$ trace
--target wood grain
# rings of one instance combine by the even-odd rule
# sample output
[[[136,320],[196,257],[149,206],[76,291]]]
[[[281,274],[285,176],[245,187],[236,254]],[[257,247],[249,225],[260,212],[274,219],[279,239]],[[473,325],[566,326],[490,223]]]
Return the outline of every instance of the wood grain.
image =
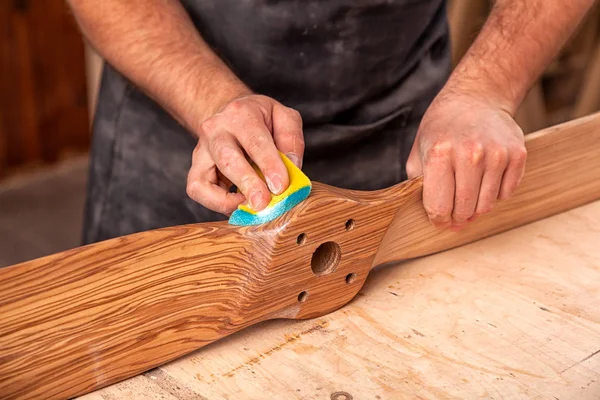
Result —
[[[1,269],[2,279],[0,342],[0,392],[4,397],[47,398],[64,398],[96,388],[99,381],[114,381],[117,377],[129,374],[129,370],[143,371],[161,360],[174,358],[238,329],[240,306],[245,301],[239,294],[249,293],[243,290],[251,271],[240,269],[235,260],[248,260],[259,255],[258,248],[251,257],[251,242],[225,226],[213,228],[178,228],[156,232],[152,235],[135,235],[41,259],[18,267]],[[212,237],[196,244],[194,236]]]
[[[134,375],[171,360],[250,325],[273,318],[308,318],[335,310],[353,298],[366,278],[382,235],[393,216],[394,207],[380,208],[378,196],[365,195],[361,200],[344,191],[316,185],[311,205],[320,210],[319,215],[330,215],[336,218],[316,218],[310,208],[297,209],[297,215],[264,227],[238,228],[222,223],[190,225],[137,234],[107,241],[10,267],[0,270],[0,393],[5,398],[65,398],[92,390]],[[332,273],[316,276],[311,269],[311,258],[319,245],[333,240],[340,248],[340,264]],[[346,221],[359,212],[362,220],[351,230],[346,230]],[[304,244],[298,245],[298,235],[307,233]],[[354,282],[346,283],[348,274],[356,274]],[[302,292],[308,293],[303,302],[298,301]],[[370,199],[370,204],[360,204],[363,199]]]
[[[84,396],[80,400],[145,400],[149,399],[190,400],[245,400],[268,399],[303,400],[405,400],[501,400],[598,400],[600,396],[600,313],[600,200],[564,213],[467,245],[430,256],[374,269],[356,298],[343,308],[325,316],[305,321],[271,321],[244,330],[161,367]]]
[[[311,197],[279,219],[263,226],[240,228],[221,223],[181,226],[136,234],[72,250],[0,270],[0,393],[3,398],[65,398],[88,392],[143,372],[256,323],[277,318],[303,319],[324,315],[345,305],[358,293],[372,268],[381,263],[422,256],[461,245],[584,204],[600,197],[600,114],[536,133],[528,138],[529,161],[527,175],[516,197],[503,203],[491,214],[460,234],[437,231],[427,221],[421,203],[421,178],[375,192],[349,191],[315,183]]]

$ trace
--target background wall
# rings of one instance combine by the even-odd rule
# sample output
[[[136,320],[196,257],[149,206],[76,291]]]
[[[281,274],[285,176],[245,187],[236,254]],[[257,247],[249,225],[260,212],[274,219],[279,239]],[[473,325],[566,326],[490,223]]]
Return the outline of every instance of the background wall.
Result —
[[[0,178],[17,169],[28,166],[52,163],[70,154],[87,151],[90,142],[87,91],[83,42],[64,0],[0,0]]]
[[[101,58],[90,45],[86,45],[86,70],[88,93],[88,101],[90,120],[93,120],[93,118],[101,75],[102,72],[103,62]]]
[[[24,168],[48,165],[72,155],[87,151],[90,143],[89,126],[94,110],[102,61],[91,48],[85,46],[65,0],[0,0],[0,179]],[[530,92],[518,114],[517,121],[528,132],[596,111],[600,108],[600,18],[597,6]],[[454,62],[459,61],[486,19],[492,0],[448,0]]]
[[[544,74],[531,90],[522,105],[516,120],[527,133],[552,125],[589,114],[600,109],[600,19],[598,3],[596,4],[575,34],[564,47],[558,57],[549,65]],[[452,39],[453,57],[455,65],[465,53],[485,21],[492,4],[492,0],[448,0],[449,17]]]

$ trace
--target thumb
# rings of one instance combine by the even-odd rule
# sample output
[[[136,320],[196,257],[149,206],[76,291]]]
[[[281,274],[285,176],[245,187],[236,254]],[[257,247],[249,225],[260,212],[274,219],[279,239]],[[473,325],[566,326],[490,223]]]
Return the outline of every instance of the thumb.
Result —
[[[419,147],[416,141],[413,145],[412,149],[407,161],[406,168],[408,179],[412,179],[421,175],[422,175],[423,171],[421,159],[420,154]]]
[[[273,136],[276,147],[283,153],[297,166],[301,169],[305,145],[304,141],[301,116],[299,112],[293,109],[277,103],[274,105],[272,113],[273,131]]]

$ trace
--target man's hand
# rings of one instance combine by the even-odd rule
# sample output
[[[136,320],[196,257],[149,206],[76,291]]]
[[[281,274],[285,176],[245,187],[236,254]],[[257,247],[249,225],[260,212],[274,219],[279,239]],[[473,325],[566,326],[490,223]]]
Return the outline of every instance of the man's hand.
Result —
[[[276,149],[288,156],[295,164],[300,165],[304,149],[301,118],[298,112],[282,105],[273,99],[253,94],[206,43],[193,24],[180,0],[106,0],[100,1],[68,0],[84,34],[103,57],[171,114],[178,122],[198,138],[188,179],[187,190],[190,197],[212,210],[226,214],[231,213],[242,201],[248,201],[251,207],[257,210],[263,209],[270,199],[269,190],[251,166],[246,156],[255,162],[266,178],[271,192],[277,194],[286,189],[289,183],[288,173]],[[232,183],[240,189],[242,194],[227,193]]]
[[[477,216],[490,212],[497,199],[505,199],[511,196],[523,176],[526,159],[526,152],[523,133],[509,113],[483,100],[465,95],[442,95],[436,99],[423,118],[418,134],[407,164],[407,170],[409,179],[423,174],[423,203],[431,222],[438,227],[459,230],[468,222],[474,220]]]
[[[188,175],[187,192],[190,197],[211,210],[224,214],[231,214],[240,203],[247,201],[252,208],[259,211],[265,208],[271,197],[270,193],[279,194],[289,186],[289,179],[287,171],[279,155],[278,150],[285,154],[295,164],[300,168],[304,149],[301,115],[296,110],[286,107],[269,97],[257,95],[248,95],[234,99],[213,116],[203,121],[197,133],[199,139],[192,158],[192,165]],[[246,155],[256,164],[266,179],[267,185],[260,178],[251,165]],[[234,183],[242,193],[231,193],[228,189]]]
[[[480,33],[424,116],[407,165],[409,178],[423,174],[423,204],[431,220],[437,227],[448,227],[458,230],[481,214],[489,212],[497,199],[505,199],[512,195],[523,175],[526,160],[523,133],[512,118],[529,88],[573,32],[594,0],[574,0],[567,2],[540,0],[495,0],[489,17]]]

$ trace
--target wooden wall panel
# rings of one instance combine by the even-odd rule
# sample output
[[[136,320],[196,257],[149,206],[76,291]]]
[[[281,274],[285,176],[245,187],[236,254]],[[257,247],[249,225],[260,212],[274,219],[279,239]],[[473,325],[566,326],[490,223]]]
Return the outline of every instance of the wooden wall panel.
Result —
[[[0,93],[7,93],[7,89],[5,86],[6,81],[2,77],[7,76],[8,72],[8,63],[10,59],[10,52],[7,38],[9,33],[8,20],[9,3],[0,1]],[[8,124],[4,101],[5,95],[0,95],[0,171],[5,170],[7,162],[7,151],[6,134],[5,130]]]
[[[87,111],[87,94],[85,68],[85,57],[83,41],[65,1],[61,0],[1,0],[0,5],[1,47],[0,106],[3,112],[0,116],[0,176],[9,169],[25,165],[55,162],[64,152],[88,150],[89,145],[89,121]]]

